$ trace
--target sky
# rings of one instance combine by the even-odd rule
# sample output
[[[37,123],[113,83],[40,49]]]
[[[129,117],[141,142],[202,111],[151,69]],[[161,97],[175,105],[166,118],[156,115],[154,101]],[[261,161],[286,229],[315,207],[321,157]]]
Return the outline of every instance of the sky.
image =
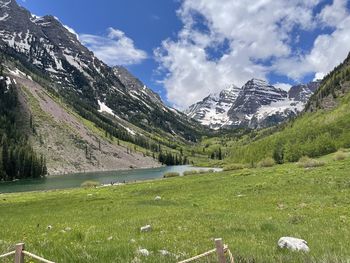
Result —
[[[350,1],[344,0],[177,0],[63,0],[56,1],[37,0],[16,0],[19,4],[30,10],[34,14],[40,16],[48,14],[56,16],[62,23],[77,33],[81,42],[94,52],[96,56],[111,66],[123,65],[150,88],[157,92],[168,105],[180,109],[184,109],[211,93],[215,93],[234,84],[240,87],[253,77],[263,79],[278,87],[287,90],[293,85],[321,78],[345,59],[350,50]]]

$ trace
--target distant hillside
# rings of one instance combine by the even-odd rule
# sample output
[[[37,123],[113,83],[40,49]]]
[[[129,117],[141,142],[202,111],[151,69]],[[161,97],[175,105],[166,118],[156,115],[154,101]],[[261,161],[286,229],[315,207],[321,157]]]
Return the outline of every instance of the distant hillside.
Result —
[[[324,77],[321,87],[316,91],[307,104],[305,108],[305,112],[312,112],[316,111],[320,109],[330,110],[338,106],[341,102],[341,98],[347,95],[350,88],[349,84],[350,76],[350,52],[348,56],[344,61],[344,62],[337,66],[334,70]]]
[[[291,121],[277,128],[272,128],[253,133],[244,137],[243,139],[233,143],[228,160],[232,162],[246,163],[257,162],[266,157],[273,157],[279,163],[292,161],[296,161],[301,157],[305,155],[312,157],[320,156],[335,151],[340,148],[345,147],[350,147],[350,60],[350,56],[348,56],[343,63],[338,66],[323,79],[319,88],[307,104],[305,110],[302,115]]]

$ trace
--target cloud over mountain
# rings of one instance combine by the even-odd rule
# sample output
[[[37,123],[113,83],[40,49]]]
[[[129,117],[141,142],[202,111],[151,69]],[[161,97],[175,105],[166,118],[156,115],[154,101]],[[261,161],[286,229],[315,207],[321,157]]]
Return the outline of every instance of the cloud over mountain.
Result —
[[[154,51],[155,56],[161,67],[166,73],[163,82],[168,94],[168,100],[178,107],[183,108],[201,99],[207,94],[219,91],[231,83],[240,86],[252,77],[267,79],[271,80],[271,75],[284,77],[284,82],[298,81],[311,74],[319,76],[325,74],[341,61],[349,51],[348,45],[350,38],[350,20],[349,11],[345,0],[324,1],[320,0],[294,1],[283,0],[279,1],[261,0],[238,0],[234,1],[226,0],[219,1],[203,0],[184,0],[177,14],[184,25],[176,37],[164,40],[159,48]],[[311,43],[308,47],[305,43]]]
[[[82,43],[95,53],[95,55],[106,63],[112,66],[117,65],[128,65],[141,63],[145,59],[147,58],[147,53],[144,51],[135,47],[134,42],[131,38],[127,37],[123,31],[109,27],[107,36],[101,36],[89,34],[80,34],[79,38]]]

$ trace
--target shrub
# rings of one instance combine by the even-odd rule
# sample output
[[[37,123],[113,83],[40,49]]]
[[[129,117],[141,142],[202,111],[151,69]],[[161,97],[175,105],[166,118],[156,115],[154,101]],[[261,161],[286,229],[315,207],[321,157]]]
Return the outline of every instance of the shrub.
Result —
[[[183,175],[186,176],[198,174],[198,171],[194,170],[191,170],[183,172]]]
[[[81,186],[81,187],[86,188],[92,188],[96,187],[100,185],[100,183],[96,181],[86,181],[82,183]]]
[[[326,164],[322,161],[321,161],[309,158],[308,156],[304,156],[303,158],[302,156],[298,162],[298,166],[301,167],[307,168],[316,167],[324,166]]]
[[[258,163],[258,167],[271,167],[275,165],[275,160],[273,158],[269,157],[267,158],[266,158],[262,160]]]
[[[167,178],[176,177],[180,176],[180,174],[176,172],[167,172],[169,173],[165,173],[163,176],[163,178]]]
[[[336,161],[338,161],[346,159],[347,155],[344,151],[338,150],[340,151],[336,152],[333,159]]]
[[[242,164],[230,164],[232,165],[228,165],[223,168],[223,171],[227,171],[240,170],[245,168],[246,167]]]
[[[201,169],[203,170],[190,170],[183,172],[184,177],[185,176],[194,175],[198,174],[211,173],[215,172],[214,169],[205,170]]]

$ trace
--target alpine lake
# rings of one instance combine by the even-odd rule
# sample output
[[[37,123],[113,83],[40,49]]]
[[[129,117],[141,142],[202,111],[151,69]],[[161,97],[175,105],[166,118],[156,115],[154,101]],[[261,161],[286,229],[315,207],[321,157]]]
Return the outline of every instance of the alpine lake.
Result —
[[[183,176],[183,171],[190,171],[194,170],[201,171],[205,171],[214,170],[215,172],[223,170],[219,168],[196,167],[188,165],[182,165],[180,166],[166,166],[154,168],[124,170],[101,172],[91,172],[50,176],[40,179],[30,179],[7,182],[0,182],[0,193],[13,193],[18,192],[41,191],[74,188],[81,187],[82,183],[89,181],[94,181],[100,183],[102,187],[114,184],[159,179],[163,178],[163,175],[170,172],[176,172]]]

